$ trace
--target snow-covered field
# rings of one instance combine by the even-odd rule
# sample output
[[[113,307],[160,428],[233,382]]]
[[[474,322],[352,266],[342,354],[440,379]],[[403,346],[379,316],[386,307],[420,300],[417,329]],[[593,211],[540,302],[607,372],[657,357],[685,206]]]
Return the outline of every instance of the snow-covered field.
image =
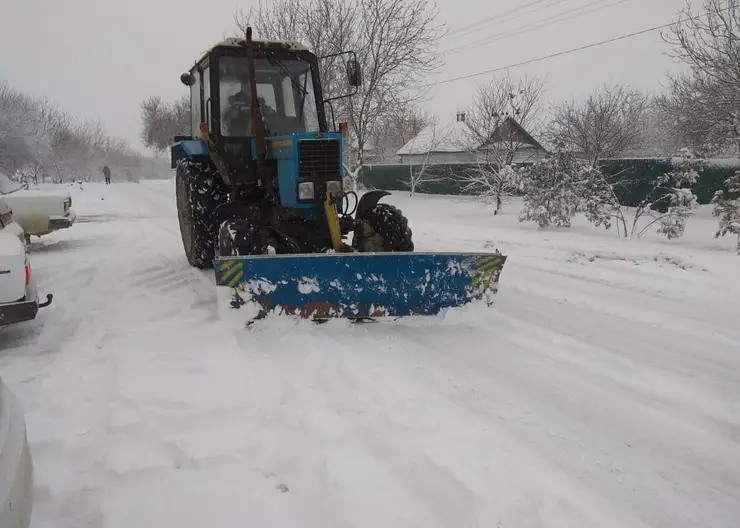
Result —
[[[508,255],[496,306],[461,309],[438,317],[356,325],[339,321],[321,325],[285,318],[267,320],[245,331],[238,312],[218,303],[212,273],[190,269],[181,250],[172,181],[143,181],[137,184],[71,186],[78,222],[72,229],[34,240],[31,263],[42,293],[53,292],[56,300],[34,321],[0,331],[0,375],[24,402],[35,469],[34,528],[213,527],[582,527],[731,527],[740,524],[740,260],[732,251],[733,240],[713,240],[714,222],[706,209],[690,221],[684,239],[668,242],[652,235],[627,241],[578,220],[573,228],[542,231],[516,221],[516,203],[495,219],[488,208],[450,198],[397,194],[388,198],[409,216],[418,250],[481,250],[495,246]]]

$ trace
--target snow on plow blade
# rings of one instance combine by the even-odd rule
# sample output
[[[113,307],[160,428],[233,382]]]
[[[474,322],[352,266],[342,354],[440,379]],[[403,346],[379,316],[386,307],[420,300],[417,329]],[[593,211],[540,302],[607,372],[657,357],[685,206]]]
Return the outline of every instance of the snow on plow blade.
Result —
[[[457,307],[479,299],[490,301],[497,291],[499,277],[506,259],[504,255],[487,253],[399,253],[334,253],[291,255],[270,255],[227,257],[218,257],[214,264],[217,285],[235,289],[232,306],[236,307],[251,300],[258,304],[263,315],[273,312],[317,319],[393,317],[415,315],[433,315],[446,308]]]

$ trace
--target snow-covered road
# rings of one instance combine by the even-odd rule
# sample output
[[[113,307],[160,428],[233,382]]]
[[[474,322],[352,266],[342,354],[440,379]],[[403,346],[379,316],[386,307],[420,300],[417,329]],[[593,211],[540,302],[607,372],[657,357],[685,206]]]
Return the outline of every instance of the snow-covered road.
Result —
[[[171,181],[72,188],[79,224],[33,243],[32,266],[42,291],[55,294],[55,302],[34,321],[0,331],[0,375],[24,403],[35,470],[34,528],[213,527],[541,527],[738,526],[740,511],[740,259],[725,250],[732,241],[713,241],[711,218],[696,218],[681,241],[625,240],[584,225],[543,232],[516,222],[514,212],[495,219],[482,207],[437,197],[391,197],[409,215],[419,250],[481,250],[489,240],[509,256],[494,309],[467,308],[438,317],[359,325],[339,321],[321,324],[273,318],[245,331],[237,312],[218,302],[212,274],[189,268],[181,248]]]

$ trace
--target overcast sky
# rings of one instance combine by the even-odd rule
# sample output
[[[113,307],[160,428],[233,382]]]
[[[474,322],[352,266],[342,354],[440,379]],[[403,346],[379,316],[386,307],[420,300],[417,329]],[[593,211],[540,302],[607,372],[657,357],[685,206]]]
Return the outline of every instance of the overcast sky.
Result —
[[[110,134],[127,139],[139,149],[139,104],[146,96],[158,94],[171,100],[186,92],[178,78],[209,45],[234,32],[234,12],[251,4],[247,1],[223,0],[0,0],[0,78],[15,86],[55,100],[66,110],[81,118],[102,119]],[[673,21],[679,9],[685,5],[684,0],[542,0],[537,8],[506,14],[532,0],[438,0],[439,22],[452,31],[491,18],[482,29],[472,33],[458,32],[439,42],[441,52],[469,44],[473,46],[445,56],[444,70],[428,79],[432,82],[507,65]],[[510,70],[510,74],[537,73],[548,77],[548,97],[554,101],[581,96],[600,83],[617,82],[658,91],[667,71],[680,67],[664,54],[670,49],[661,40],[658,31],[642,36]],[[476,86],[491,76],[481,76],[434,87],[426,107],[444,121],[468,104]],[[583,7],[593,12],[553,25],[559,14]],[[498,40],[482,44],[475,43],[486,38]],[[542,24],[548,27],[532,30],[532,26]]]

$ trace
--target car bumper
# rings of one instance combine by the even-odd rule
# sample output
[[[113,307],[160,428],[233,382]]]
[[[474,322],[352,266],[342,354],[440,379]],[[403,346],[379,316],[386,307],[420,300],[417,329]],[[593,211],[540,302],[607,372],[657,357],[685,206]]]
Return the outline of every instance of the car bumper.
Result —
[[[68,228],[72,226],[76,218],[76,214],[73,210],[69,210],[66,215],[62,216],[51,216],[49,219],[49,229],[54,230],[63,229]]]
[[[47,296],[47,302],[40,305],[38,301],[38,293],[32,282],[26,286],[26,294],[23,299],[15,302],[5,303],[0,304],[0,326],[8,325],[34,319],[36,316],[40,307],[48,306],[51,302],[51,297]]]
[[[33,463],[27,439],[25,417],[19,400],[0,380],[0,482],[4,485],[0,486],[0,527],[26,528],[30,525],[33,503]]]

